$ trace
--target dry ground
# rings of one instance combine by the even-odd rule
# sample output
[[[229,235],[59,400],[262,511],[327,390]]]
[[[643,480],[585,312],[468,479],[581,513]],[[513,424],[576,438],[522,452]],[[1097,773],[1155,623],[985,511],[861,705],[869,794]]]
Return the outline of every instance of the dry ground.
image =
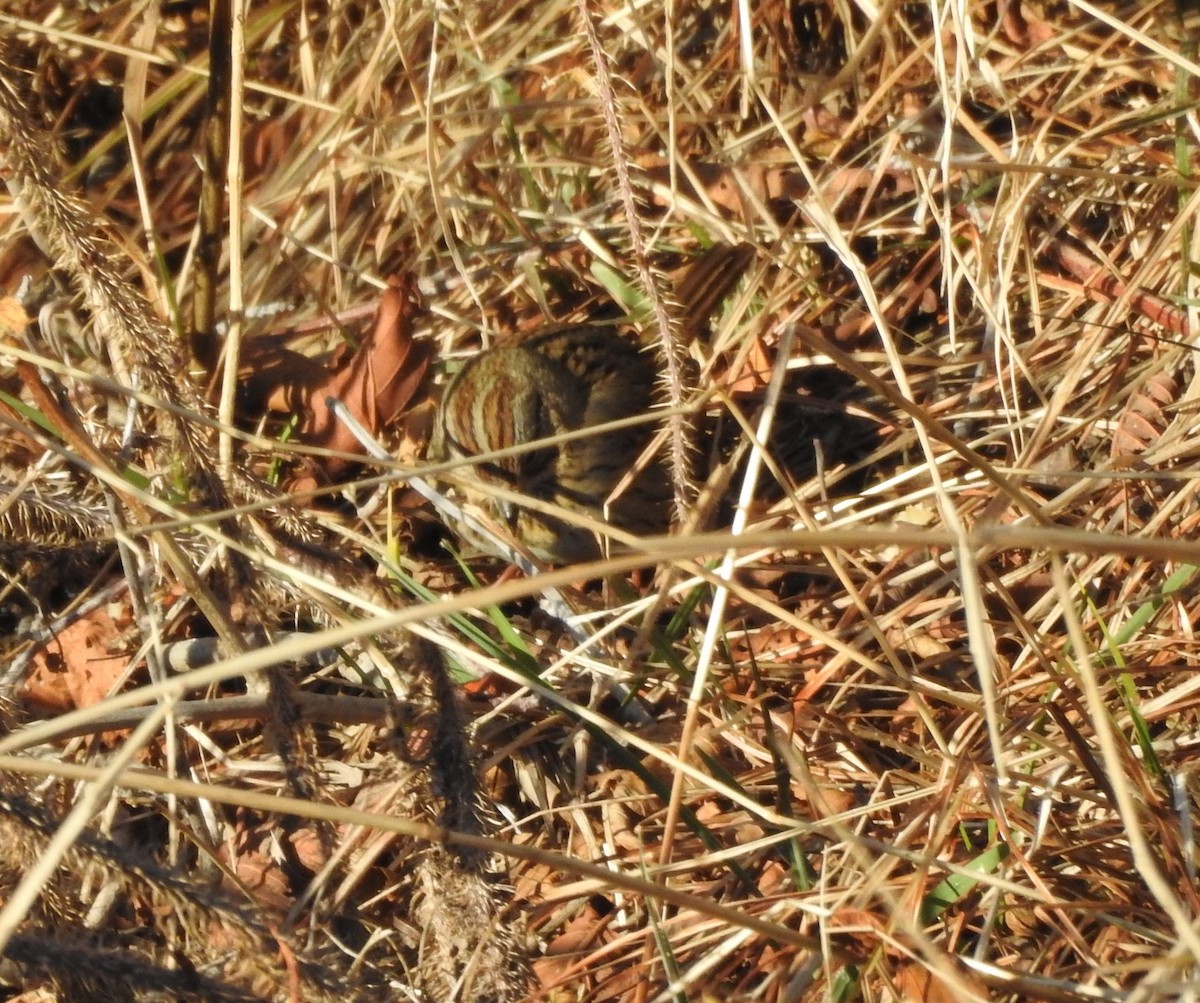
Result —
[[[59,147],[53,176],[118,236],[110,266],[193,351],[192,376],[251,441],[223,437],[225,456],[269,481],[365,571],[394,588],[453,659],[490,823],[491,859],[513,969],[506,990],[440,984],[423,970],[420,862],[430,832],[406,778],[424,767],[423,722],[386,722],[378,688],[405,685],[351,646],[321,669],[292,667],[304,749],[292,750],[251,681],[285,646],[326,647],[328,623],[281,604],[270,628],[302,634],[211,669],[172,673],[150,691],[146,653],[254,619],[210,557],[215,520],[173,475],[165,414],[126,406],[141,363],[100,333],[18,202],[0,201],[0,324],[52,379],[59,406],[113,457],[125,444],[150,501],[80,471],[29,371],[4,370],[6,736],[0,740],[0,941],[11,999],[33,999],[1122,1000],[1194,999],[1200,956],[1192,751],[1199,564],[1194,355],[1199,69],[1190,4],[1162,2],[773,0],[716,2],[254,3],[229,77],[208,54],[214,15],[201,3],[3,3],[4,74]],[[472,352],[511,331],[627,307],[652,334],[665,309],[659,276],[717,242],[752,244],[754,262],[696,347],[695,381],[666,389],[732,428],[718,450],[692,456],[701,481],[741,442],[745,454],[700,529],[656,544],[652,560],[508,579],[502,560],[446,551],[455,541],[400,473],[420,463],[437,386]],[[356,411],[399,463],[336,464],[292,444],[324,445],[325,353],[343,341],[389,374],[363,383]],[[131,549],[150,556],[144,513],[177,513],[197,579],[152,556],[144,569],[31,514],[30,497],[131,525]],[[386,610],[348,606],[340,641],[394,625]],[[392,324],[371,325],[389,278],[422,293],[400,305]],[[155,694],[187,695],[190,715],[164,721],[145,710]],[[636,713],[605,695],[614,677],[641,695]],[[244,367],[223,380],[218,356],[239,338]],[[545,596],[553,584],[576,612],[573,634]],[[222,151],[208,81],[236,135]],[[288,395],[298,425],[289,432],[267,398]],[[211,582],[215,607],[197,606],[196,582]],[[208,195],[198,156],[215,143]]]

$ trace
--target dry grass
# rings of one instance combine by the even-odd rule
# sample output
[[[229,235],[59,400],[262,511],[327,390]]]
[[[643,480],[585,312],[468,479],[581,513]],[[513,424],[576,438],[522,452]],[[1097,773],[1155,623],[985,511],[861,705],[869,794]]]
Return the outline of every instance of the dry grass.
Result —
[[[480,614],[442,625],[465,669],[501,678],[466,700],[529,973],[528,998],[556,1000],[1150,1000],[1191,998],[1199,959],[1192,767],[1197,572],[1193,347],[1196,231],[1194,31],[1168,2],[860,3],[850,0],[678,3],[670,26],[658,5],[589,5],[614,89],[604,91],[577,3],[539,0],[485,5],[255,4],[245,24],[244,189],[232,196],[243,237],[216,270],[217,319],[239,303],[287,312],[249,311],[239,327],[244,346],[298,324],[372,306],[388,276],[417,273],[427,294],[417,333],[437,343],[438,373],[506,330],[593,311],[709,241],[749,241],[758,251],[748,277],[714,322],[702,382],[720,410],[759,428],[770,373],[787,370],[761,473],[729,489],[758,503],[658,547],[658,573],[578,587],[596,568],[503,583],[494,559],[460,568],[431,543],[430,518],[393,477],[392,503],[364,518],[314,510],[348,537],[345,546]],[[414,998],[413,848],[421,834],[378,723],[349,724],[324,703],[347,685],[324,675],[308,681],[321,797],[275,832],[280,804],[253,789],[288,790],[271,746],[244,722],[146,728],[123,743],[38,745],[38,769],[62,774],[50,787],[14,752],[47,735],[16,731],[3,741],[7,982],[76,999],[194,965],[211,983],[187,998]],[[179,331],[187,331],[201,263],[195,253],[207,63],[204,5],[173,4],[156,23],[141,7],[115,3],[96,13],[36,1],[0,19],[57,127],[78,188],[127,238],[127,269]],[[64,296],[52,296],[51,327],[75,369],[126,378]],[[634,682],[654,703],[650,722],[586,708],[596,674]],[[3,292],[48,268],[16,212],[4,219]],[[76,788],[80,764],[112,762],[222,785],[206,793],[168,779]],[[528,597],[562,586],[600,639],[584,650]],[[617,166],[644,169],[656,192],[631,225]],[[279,649],[181,677],[186,690],[251,673]],[[23,871],[58,838],[66,855],[21,901],[12,894]],[[131,952],[148,972],[104,974],[83,947]],[[236,909],[208,913],[201,890],[221,862]],[[81,377],[72,403],[101,429],[104,393]],[[274,966],[251,963],[266,931],[291,945]],[[141,628],[174,597],[168,581],[147,587]],[[372,635],[387,618],[364,612],[343,634]],[[189,608],[167,624],[177,637],[199,628]],[[540,667],[543,700],[518,688]],[[614,149],[605,107],[618,113],[622,149]],[[425,434],[411,415],[402,426],[407,445]],[[131,653],[145,640],[130,626],[121,641]]]

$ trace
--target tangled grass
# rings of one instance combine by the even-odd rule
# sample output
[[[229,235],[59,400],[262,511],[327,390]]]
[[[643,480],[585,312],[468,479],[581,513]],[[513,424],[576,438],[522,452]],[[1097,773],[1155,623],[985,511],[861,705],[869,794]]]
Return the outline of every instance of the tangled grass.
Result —
[[[367,512],[314,500],[309,516],[334,525],[362,561],[404,575],[420,601],[455,595],[441,629],[452,656],[482,681],[464,698],[511,901],[512,941],[529,968],[511,997],[558,1000],[1183,1000],[1193,996],[1199,955],[1192,772],[1198,568],[1192,327],[1196,326],[1195,23],[1168,2],[883,3],[825,0],[622,5],[538,0],[481,5],[260,3],[248,11],[228,84],[240,170],[223,207],[194,165],[208,130],[209,13],[201,4],[73,6],[36,1],[0,16],[13,71],[55,124],[74,188],[124,236],[127,272],[202,360],[282,339],[313,355],[330,343],[296,333],[323,325],[353,338],[390,276],[417,275],[425,298],[415,335],[436,345],[428,392],[464,357],[507,332],[621,307],[655,331],[671,308],[656,277],[715,241],[753,244],[755,261],[698,349],[696,387],[672,380],[677,405],[698,400],[735,430],[715,454],[694,456],[698,477],[729,480],[698,529],[655,542],[652,573],[625,575],[639,559],[506,581],[493,558],[448,559],[436,521],[390,466],[363,466],[356,503],[386,474],[390,501]],[[83,767],[109,747],[70,740],[21,757],[23,707],[3,743],[7,981],[22,990],[98,998],[125,980],[147,992],[184,994],[181,971],[199,973],[193,997],[413,998],[421,912],[406,824],[378,721],[312,723],[321,800],[274,833],[258,785],[289,793],[271,744],[246,723],[178,726],[141,736],[135,758],[219,790],[123,775],[71,830]],[[124,374],[67,296],[52,293],[48,335],[77,373],[73,406],[103,426],[102,394],[85,374]],[[16,211],[6,216],[0,278],[11,296],[24,275],[52,286],[47,264]],[[417,403],[382,434],[397,454],[419,455],[430,407]],[[22,901],[12,893],[35,858],[70,831],[69,856]],[[583,645],[534,599],[561,588],[590,639]],[[597,702],[614,678],[646,699],[640,717]],[[238,908],[210,910],[195,889],[217,871]],[[302,960],[254,967],[265,928]],[[42,581],[63,568],[26,555],[19,574]],[[138,962],[111,974],[95,959],[118,947]],[[237,379],[211,390],[232,423]],[[315,699],[343,692],[321,673],[304,684]],[[165,569],[148,605],[176,601]],[[33,462],[14,433],[5,464]],[[295,462],[291,447],[268,438],[279,463]],[[168,935],[164,902],[186,918]],[[14,629],[10,658],[30,646]],[[189,609],[177,633],[200,629]]]

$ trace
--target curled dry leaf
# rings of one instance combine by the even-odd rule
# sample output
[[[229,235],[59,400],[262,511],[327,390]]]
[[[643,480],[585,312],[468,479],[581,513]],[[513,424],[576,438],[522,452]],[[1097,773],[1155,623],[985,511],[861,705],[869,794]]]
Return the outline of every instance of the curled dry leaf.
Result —
[[[391,279],[380,300],[373,328],[356,350],[335,353],[324,366],[290,352],[287,365],[277,364],[266,404],[271,410],[299,414],[300,420],[297,436],[302,443],[348,454],[362,454],[362,446],[346,426],[335,417],[327,400],[338,399],[367,431],[376,436],[412,402],[421,389],[430,360],[431,346],[412,338],[413,319],[420,303],[413,278]],[[351,460],[332,457],[316,459],[323,480],[335,481],[351,468]],[[293,490],[305,490],[314,486],[315,476],[307,476],[292,484]]]

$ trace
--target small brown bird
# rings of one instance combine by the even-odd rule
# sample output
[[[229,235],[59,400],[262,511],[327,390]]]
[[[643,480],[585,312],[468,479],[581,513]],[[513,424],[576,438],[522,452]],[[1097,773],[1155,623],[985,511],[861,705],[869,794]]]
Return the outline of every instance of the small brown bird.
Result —
[[[561,563],[590,559],[602,553],[595,531],[570,519],[571,513],[634,535],[651,535],[668,529],[671,505],[671,480],[662,460],[642,457],[656,429],[654,420],[619,428],[600,428],[623,419],[652,414],[656,403],[659,366],[656,354],[612,324],[581,324],[543,330],[512,338],[471,358],[445,388],[430,451],[432,459],[470,458],[545,440],[545,446],[480,462],[468,469],[478,488],[470,493],[500,515],[516,539],[540,560]],[[690,338],[741,277],[754,252],[745,245],[710,249],[685,275],[675,292],[684,310],[683,335]],[[496,498],[487,489],[497,485],[542,504],[524,505]],[[595,434],[559,438],[596,427]]]

